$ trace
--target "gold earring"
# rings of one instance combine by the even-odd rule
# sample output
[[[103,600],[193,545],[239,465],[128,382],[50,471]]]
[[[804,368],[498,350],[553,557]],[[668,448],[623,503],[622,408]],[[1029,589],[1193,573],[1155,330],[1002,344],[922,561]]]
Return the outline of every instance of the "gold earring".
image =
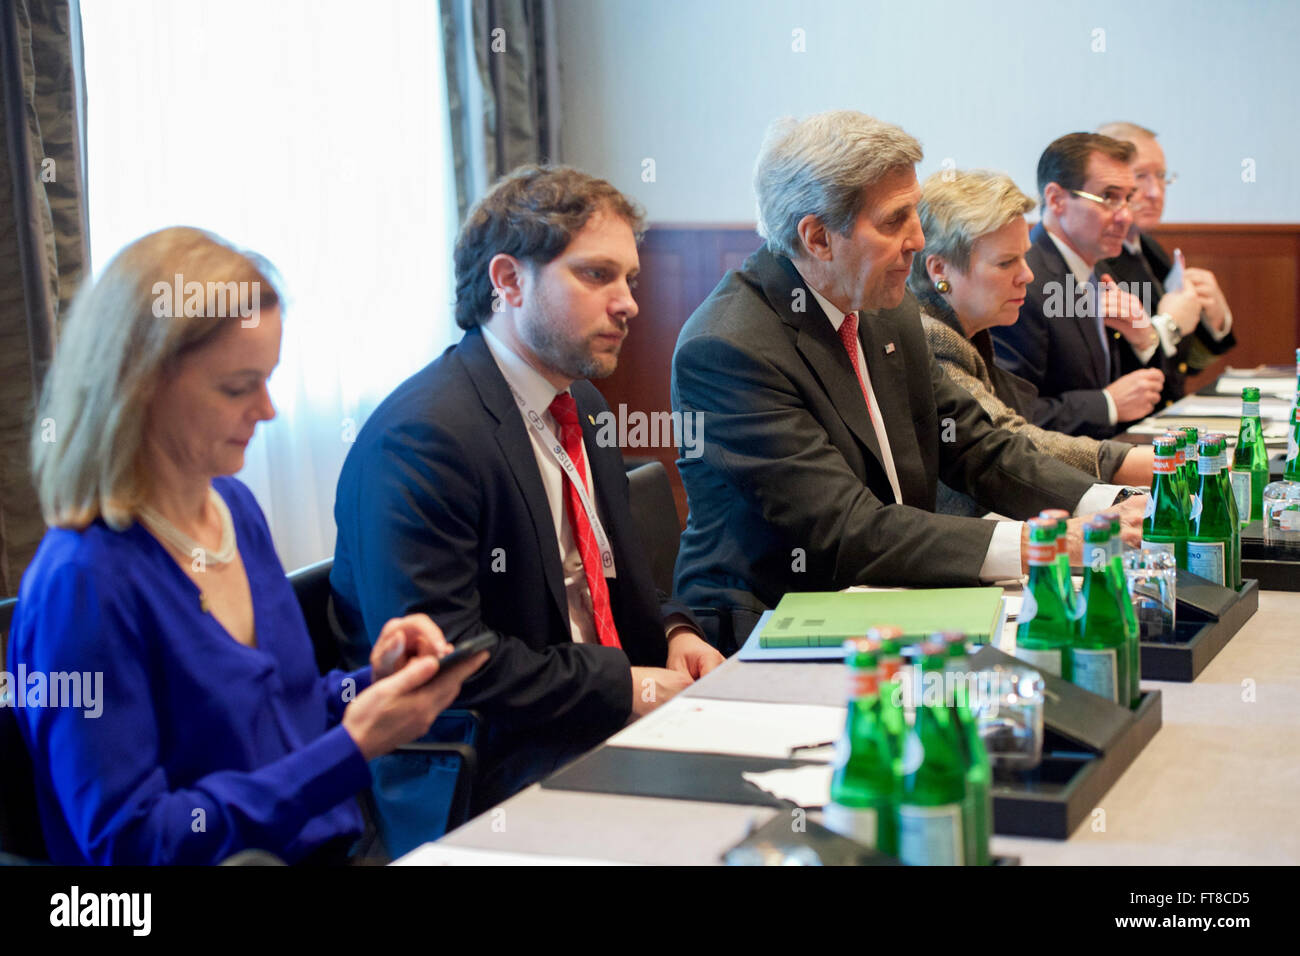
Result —
[[[947,294],[951,289],[950,283],[945,278],[940,278],[935,283],[935,289],[941,294]]]

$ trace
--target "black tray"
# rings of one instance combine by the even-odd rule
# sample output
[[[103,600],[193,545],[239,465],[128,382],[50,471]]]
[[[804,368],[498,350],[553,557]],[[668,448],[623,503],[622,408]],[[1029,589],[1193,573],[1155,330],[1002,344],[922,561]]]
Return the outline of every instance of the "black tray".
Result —
[[[1258,609],[1260,582],[1249,578],[1243,582],[1243,588],[1226,607],[1215,614],[1178,601],[1175,634],[1167,641],[1141,641],[1140,646],[1142,679],[1189,682],[1195,679]],[[1186,575],[1180,571],[1180,584]]]
[[[1043,760],[1039,767],[1030,772],[996,773],[991,791],[993,799],[994,833],[1007,836],[1024,836],[1064,840],[1089,816],[1102,797],[1124,772],[1162,726],[1161,694],[1157,689],[1144,692],[1131,721],[1111,739],[1105,751],[1096,753],[1081,750],[1049,728],[1045,734]]]
[[[1247,524],[1242,531],[1242,574],[1258,580],[1260,588],[1266,590],[1300,591],[1300,546],[1283,544],[1267,543],[1263,539],[1262,522],[1254,521]]]

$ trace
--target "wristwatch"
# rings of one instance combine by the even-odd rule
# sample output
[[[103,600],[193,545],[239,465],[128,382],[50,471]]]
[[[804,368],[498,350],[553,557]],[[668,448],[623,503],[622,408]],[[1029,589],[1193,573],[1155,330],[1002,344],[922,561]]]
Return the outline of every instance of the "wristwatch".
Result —
[[[1123,487],[1117,494],[1112,502],[1112,506],[1117,505],[1131,497],[1143,495],[1148,493],[1146,489],[1142,489],[1131,487]]]

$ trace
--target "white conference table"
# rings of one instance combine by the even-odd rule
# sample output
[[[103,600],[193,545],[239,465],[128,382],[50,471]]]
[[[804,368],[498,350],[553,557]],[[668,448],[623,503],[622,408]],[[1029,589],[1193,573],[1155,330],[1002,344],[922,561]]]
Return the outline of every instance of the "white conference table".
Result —
[[[1143,682],[1162,691],[1163,727],[1097,805],[1105,811],[1105,831],[1093,830],[1094,813],[1065,841],[994,836],[993,853],[1018,856],[1025,865],[1300,864],[1300,592],[1262,592],[1258,611],[1193,683]],[[534,785],[490,812],[469,822],[429,847],[489,851],[483,862],[491,862],[494,854],[520,854],[646,864],[717,864],[722,853],[775,814],[791,813],[766,807],[553,790]],[[842,705],[843,669],[829,664],[745,663],[734,658],[692,687],[688,694],[719,699]]]

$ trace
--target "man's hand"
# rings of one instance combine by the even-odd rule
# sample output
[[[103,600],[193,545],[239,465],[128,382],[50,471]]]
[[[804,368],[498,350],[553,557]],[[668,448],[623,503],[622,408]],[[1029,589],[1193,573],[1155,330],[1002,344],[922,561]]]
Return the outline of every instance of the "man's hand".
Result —
[[[1183,336],[1191,334],[1199,324],[1202,304],[1195,291],[1188,284],[1182,291],[1166,293],[1160,300],[1157,307],[1157,312],[1170,315]]]
[[[1115,404],[1118,422],[1134,421],[1145,417],[1151,413],[1159,400],[1164,381],[1164,375],[1159,369],[1138,369],[1121,377],[1107,386],[1105,390],[1111,397]]]
[[[674,632],[668,643],[667,668],[686,674],[695,681],[726,661],[724,656],[692,630],[683,628]]]
[[[400,618],[390,619],[383,627],[369,657],[373,672],[373,680],[378,681],[400,670],[417,657],[429,655],[439,658],[451,653],[453,647],[445,638],[442,631],[426,614],[419,613]]]
[[[1141,542],[1142,524],[1148,498],[1146,495],[1135,495],[1107,510],[1118,512],[1121,520],[1121,539],[1127,547],[1139,547]],[[1083,567],[1083,529],[1085,524],[1095,518],[1096,513],[1067,519],[1066,547],[1071,567]],[[1028,574],[1029,526],[1026,521],[1023,525],[1021,538],[1022,572]]]
[[[1228,311],[1226,300],[1213,273],[1204,269],[1187,267],[1184,272],[1186,287],[1195,293],[1201,307],[1208,317],[1212,328],[1215,332],[1222,332]]]
[[[1141,546],[1142,532],[1142,524],[1149,499],[1149,495],[1136,495],[1126,499],[1110,509],[1119,513],[1121,520],[1121,539],[1126,547],[1137,548]]]
[[[1136,350],[1140,351],[1151,347],[1157,339],[1149,317],[1138,298],[1129,292],[1121,290],[1109,274],[1100,277],[1098,308],[1106,326],[1121,333]]]
[[[632,709],[635,716],[644,716],[695,682],[689,674],[666,668],[644,667],[632,667],[633,693]]]

